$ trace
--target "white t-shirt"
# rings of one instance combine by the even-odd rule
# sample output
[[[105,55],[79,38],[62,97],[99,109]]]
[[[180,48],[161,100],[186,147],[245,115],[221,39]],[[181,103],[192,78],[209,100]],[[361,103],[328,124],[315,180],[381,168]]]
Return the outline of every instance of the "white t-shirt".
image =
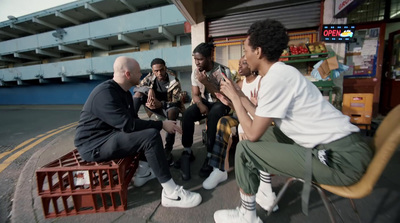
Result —
[[[246,77],[243,81],[241,90],[249,99],[251,96],[251,92],[254,92],[254,90],[258,91],[259,84],[261,77],[260,75],[257,75],[256,79],[254,79],[251,83],[247,83]],[[238,129],[238,133],[244,133],[242,126],[239,123]],[[249,116],[251,117],[250,113]]]
[[[260,89],[258,93],[258,106],[255,113],[257,116],[273,118],[274,122],[281,130],[284,133],[298,144],[304,147],[312,148],[319,144],[325,144],[341,138],[353,132],[358,132],[359,128],[353,125],[349,121],[349,117],[344,115],[327,101],[323,97],[320,91],[313,83],[308,80],[295,68],[281,62],[277,62],[271,66],[267,73],[261,80]]]

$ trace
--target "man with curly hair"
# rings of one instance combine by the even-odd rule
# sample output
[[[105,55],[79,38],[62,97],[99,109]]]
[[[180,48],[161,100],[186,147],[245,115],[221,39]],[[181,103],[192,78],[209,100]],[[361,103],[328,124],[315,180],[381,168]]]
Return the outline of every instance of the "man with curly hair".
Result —
[[[328,101],[324,99],[318,88],[308,80],[295,68],[278,61],[283,50],[287,47],[288,41],[286,30],[280,22],[268,19],[256,22],[250,27],[244,46],[244,52],[249,66],[263,76],[258,93],[258,105],[254,106],[247,97],[243,95],[231,81],[221,83],[221,92],[231,100],[244,131],[249,140],[241,140],[236,147],[235,162],[235,177],[240,188],[241,206],[233,210],[220,210],[214,213],[214,219],[217,223],[262,222],[256,213],[256,202],[265,210],[270,210],[274,202],[274,197],[271,187],[270,174],[301,178],[305,180],[302,195],[303,212],[307,215],[309,192],[312,181],[323,184],[338,185],[348,185],[352,184],[360,179],[372,157],[372,150],[359,134],[359,128],[349,123],[349,118],[333,107]],[[273,120],[276,126],[270,126]],[[254,118],[252,120],[248,113]]]

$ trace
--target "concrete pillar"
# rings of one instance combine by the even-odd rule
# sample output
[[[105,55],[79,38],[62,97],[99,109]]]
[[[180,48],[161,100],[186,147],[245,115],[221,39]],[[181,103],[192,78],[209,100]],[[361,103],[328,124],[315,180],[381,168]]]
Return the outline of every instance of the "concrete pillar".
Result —
[[[325,0],[324,5],[324,9],[323,24],[346,24],[347,22],[347,18],[334,18],[334,12],[335,4],[334,0]],[[327,49],[335,52],[339,63],[344,63],[345,53],[346,47],[346,43],[325,43]],[[334,104],[339,110],[341,107],[342,98],[343,92],[343,73],[337,78],[333,79],[334,84],[337,88],[335,93],[336,93]]]
[[[191,26],[191,39],[192,53],[194,49],[194,48],[201,43],[206,41],[206,37],[205,32],[206,34],[205,25],[204,21]],[[197,67],[196,66],[194,63],[194,59],[192,62],[192,68],[193,70]]]

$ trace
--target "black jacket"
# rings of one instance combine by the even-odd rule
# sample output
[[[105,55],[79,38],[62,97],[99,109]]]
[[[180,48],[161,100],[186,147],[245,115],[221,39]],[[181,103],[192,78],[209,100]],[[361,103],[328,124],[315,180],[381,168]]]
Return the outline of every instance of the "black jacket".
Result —
[[[95,87],[89,96],[81,112],[79,123],[76,129],[75,139],[74,143],[80,153],[90,153],[92,150],[97,148],[107,141],[111,135],[120,132],[126,132],[126,133],[143,130],[143,129],[154,128],[161,130],[163,125],[161,121],[140,120],[134,112],[132,95],[130,91],[125,91],[112,79],[104,82]]]

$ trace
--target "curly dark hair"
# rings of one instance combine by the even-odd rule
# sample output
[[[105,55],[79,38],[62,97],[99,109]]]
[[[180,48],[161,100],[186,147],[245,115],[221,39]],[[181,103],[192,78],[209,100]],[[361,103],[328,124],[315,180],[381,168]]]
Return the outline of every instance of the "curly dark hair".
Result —
[[[195,53],[199,53],[205,57],[211,57],[212,55],[212,53],[214,46],[212,43],[203,43],[205,42],[201,43],[197,46],[196,47],[193,51],[193,55]]]
[[[153,59],[151,63],[151,67],[156,64],[160,64],[165,66],[166,65],[164,60],[160,58],[157,58]]]
[[[255,50],[259,46],[262,50],[262,54],[266,57],[268,61],[274,62],[278,61],[284,49],[287,48],[289,38],[287,34],[286,29],[279,21],[269,19],[265,19],[267,20],[258,21],[252,24],[247,33],[249,37],[249,45]]]

